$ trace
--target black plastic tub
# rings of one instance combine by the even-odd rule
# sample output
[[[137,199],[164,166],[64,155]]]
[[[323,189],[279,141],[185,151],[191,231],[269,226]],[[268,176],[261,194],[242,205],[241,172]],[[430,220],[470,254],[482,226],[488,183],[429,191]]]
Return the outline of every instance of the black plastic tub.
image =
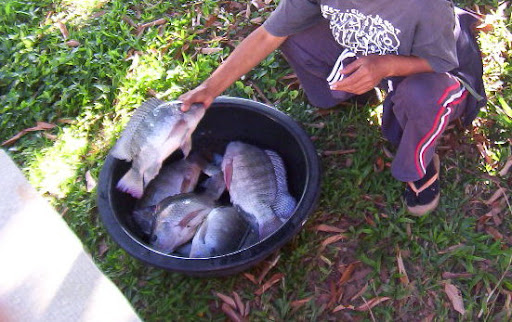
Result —
[[[212,148],[221,154],[228,142],[238,140],[255,145],[261,148],[275,150],[283,159],[287,172],[289,190],[299,203],[290,219],[271,235],[256,244],[229,254],[207,258],[189,258],[171,254],[164,254],[153,249],[145,241],[143,236],[130,217],[136,200],[129,195],[116,190],[116,184],[129,168],[131,164],[108,155],[101,171],[98,186],[98,206],[102,221],[113,240],[132,256],[147,264],[171,271],[179,272],[194,276],[221,276],[233,274],[244,270],[256,264],[281,247],[297,234],[315,208],[320,192],[320,166],[316,151],[308,135],[292,118],[281,112],[264,104],[246,99],[230,97],[218,97],[207,111],[193,135],[193,149]],[[177,151],[168,159],[178,159]]]

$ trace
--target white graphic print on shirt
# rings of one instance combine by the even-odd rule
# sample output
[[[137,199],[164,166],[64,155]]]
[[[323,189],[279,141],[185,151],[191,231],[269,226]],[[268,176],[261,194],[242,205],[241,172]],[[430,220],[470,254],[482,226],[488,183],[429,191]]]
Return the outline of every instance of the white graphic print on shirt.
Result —
[[[344,47],[359,55],[378,54],[382,55],[387,54],[398,54],[398,50],[400,43],[398,36],[400,30],[394,27],[389,21],[385,20],[378,16],[365,15],[354,9],[344,12],[338,9],[335,9],[326,5],[322,5],[321,8],[324,18],[329,19],[332,33],[337,42]]]

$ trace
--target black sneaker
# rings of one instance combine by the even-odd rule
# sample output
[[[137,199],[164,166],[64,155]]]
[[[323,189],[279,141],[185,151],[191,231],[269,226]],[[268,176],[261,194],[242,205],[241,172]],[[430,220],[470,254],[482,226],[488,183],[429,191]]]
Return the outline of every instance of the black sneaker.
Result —
[[[440,163],[438,155],[434,153],[434,156],[427,168],[427,171],[424,177],[417,181],[413,182],[408,182],[404,194],[404,196],[408,211],[415,216],[422,216],[435,209],[439,203],[440,195],[439,177]]]

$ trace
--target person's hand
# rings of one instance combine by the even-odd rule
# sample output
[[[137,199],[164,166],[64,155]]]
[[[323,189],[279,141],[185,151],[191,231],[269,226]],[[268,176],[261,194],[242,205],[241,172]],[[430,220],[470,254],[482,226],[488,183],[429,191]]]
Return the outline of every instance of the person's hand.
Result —
[[[183,102],[181,109],[184,113],[189,110],[192,104],[202,104],[206,109],[210,106],[216,96],[210,92],[207,86],[203,83],[197,87],[183,94],[177,99]]]
[[[370,55],[358,58],[340,71],[340,72],[346,76],[341,80],[331,85],[331,90],[337,90],[360,95],[372,89],[379,84],[384,77],[390,76],[388,66],[387,64],[388,56]]]

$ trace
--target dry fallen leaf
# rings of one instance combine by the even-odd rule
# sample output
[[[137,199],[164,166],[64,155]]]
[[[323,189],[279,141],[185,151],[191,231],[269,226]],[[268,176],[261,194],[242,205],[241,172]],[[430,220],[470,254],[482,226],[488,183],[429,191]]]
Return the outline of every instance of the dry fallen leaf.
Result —
[[[406,286],[409,285],[410,282],[403,262],[401,250],[397,248],[397,255],[396,255],[399,273],[400,273],[400,277],[399,278],[401,283]]]
[[[317,123],[304,123],[305,126],[313,128],[322,129],[324,128],[326,124],[324,122],[321,122]]]
[[[261,24],[264,20],[264,18],[262,17],[257,17],[250,20],[250,22],[254,24]]]
[[[236,312],[230,306],[225,303],[223,303],[221,307],[222,311],[234,322],[242,322],[246,320]]]
[[[268,261],[264,262],[265,266],[260,274],[260,275],[257,280],[257,284],[261,284],[263,281],[265,277],[272,268],[276,266],[280,258],[280,256],[281,255],[277,254],[276,255],[270,262]]]
[[[378,156],[376,160],[374,166],[374,170],[377,174],[378,173],[383,171],[385,167],[385,163],[382,157]]]
[[[333,226],[328,225],[324,224],[321,224],[317,226],[316,225],[315,230],[323,232],[340,233],[342,233],[346,231],[346,230]]]
[[[236,308],[237,307],[235,301],[235,300],[228,296],[218,292],[213,293],[218,297],[225,303],[232,307],[232,308]]]
[[[65,24],[59,21],[56,24],[60,31],[64,39],[67,39],[69,37],[69,33],[67,28]]]
[[[98,256],[101,257],[108,251],[108,246],[104,239],[102,240],[99,245],[98,248]]]
[[[11,138],[3,142],[1,145],[2,146],[10,145],[11,144],[18,140],[18,139],[24,135],[29,132],[36,131],[46,130],[54,128],[57,125],[53,124],[44,122],[37,122],[36,126],[34,127],[28,128],[21,131],[15,135]]]
[[[292,308],[297,308],[301,307],[309,302],[313,299],[313,296],[311,296],[309,297],[304,299],[292,301],[290,304]]]
[[[504,188],[500,187],[501,188],[497,189],[489,199],[483,202],[487,205],[489,205],[493,203],[503,196],[506,196],[506,191]]]
[[[488,234],[492,236],[496,241],[498,241],[503,239],[503,235],[496,229],[493,227],[486,227],[485,230]]]
[[[232,292],[233,296],[234,300],[235,300],[236,306],[241,316],[245,316],[245,306],[239,294],[234,291]]]
[[[150,27],[162,25],[166,23],[167,23],[167,19],[163,18],[161,18],[156,20],[140,25],[139,28],[144,29]]]
[[[265,7],[265,5],[262,0],[251,0],[251,2],[257,9],[261,9]]]
[[[42,135],[44,137],[47,139],[54,141],[57,140],[57,135],[52,134],[45,132],[43,132]]]
[[[70,47],[74,47],[72,48],[80,46],[80,42],[79,42],[76,40],[70,40],[66,42],[66,45]]]
[[[445,279],[463,278],[470,278],[474,275],[470,273],[459,273],[443,272],[442,274],[442,278]]]
[[[446,281],[444,289],[445,289],[445,293],[446,293],[452,304],[454,309],[462,315],[466,314],[465,313],[465,310],[462,297],[460,292],[457,287],[447,282]]]
[[[129,25],[134,28],[137,28],[137,24],[130,18],[128,16],[124,15],[123,17],[122,15],[122,20]]]
[[[347,149],[349,150],[344,150],[324,151],[322,154],[325,156],[338,155],[351,154],[356,152],[358,150],[354,149]]]
[[[368,301],[364,304],[359,306],[360,307],[355,308],[356,311],[366,311],[370,310],[374,307],[381,303],[391,299],[390,297],[376,297]]]
[[[370,310],[377,305],[381,303],[391,299],[390,297],[377,297],[368,301],[364,304],[357,307],[355,307],[352,305],[340,305],[338,306],[332,311],[333,313],[338,311],[347,309],[352,310],[361,311],[366,311]]]
[[[512,156],[510,156],[507,161],[504,167],[499,171],[499,175],[501,176],[505,176],[508,172],[512,166]]]
[[[102,10],[97,12],[96,12],[91,15],[91,19],[95,19],[100,17],[106,14],[108,12],[104,10]]]
[[[352,276],[352,274],[357,266],[362,262],[357,261],[349,264],[344,270],[340,279],[338,283],[338,286],[340,286],[347,282]]]
[[[279,282],[284,276],[284,274],[282,273],[277,273],[270,277],[268,281],[261,286],[256,292],[255,290],[255,295],[261,295],[269,289],[275,284]]]
[[[223,50],[223,48],[219,47],[213,47],[211,48],[201,48],[200,51],[203,54],[211,54],[219,52]]]
[[[347,236],[342,234],[338,234],[330,237],[326,239],[322,242],[318,252],[319,253],[323,252],[323,251],[328,245],[339,241],[348,238]]]
[[[454,245],[447,248],[443,250],[438,251],[438,254],[446,254],[451,252],[457,249],[465,246],[465,244],[463,244],[459,243],[459,244]]]
[[[336,307],[335,307],[332,312],[334,313],[339,311],[341,310],[350,309],[348,310],[353,310],[356,308],[352,305],[340,305]]]
[[[361,296],[365,293],[369,285],[367,282],[364,287],[360,290],[353,296],[352,296],[350,300],[351,302],[355,300]]]
[[[255,276],[253,274],[247,273],[243,273],[244,276],[248,279],[254,284],[258,284],[258,283]]]

